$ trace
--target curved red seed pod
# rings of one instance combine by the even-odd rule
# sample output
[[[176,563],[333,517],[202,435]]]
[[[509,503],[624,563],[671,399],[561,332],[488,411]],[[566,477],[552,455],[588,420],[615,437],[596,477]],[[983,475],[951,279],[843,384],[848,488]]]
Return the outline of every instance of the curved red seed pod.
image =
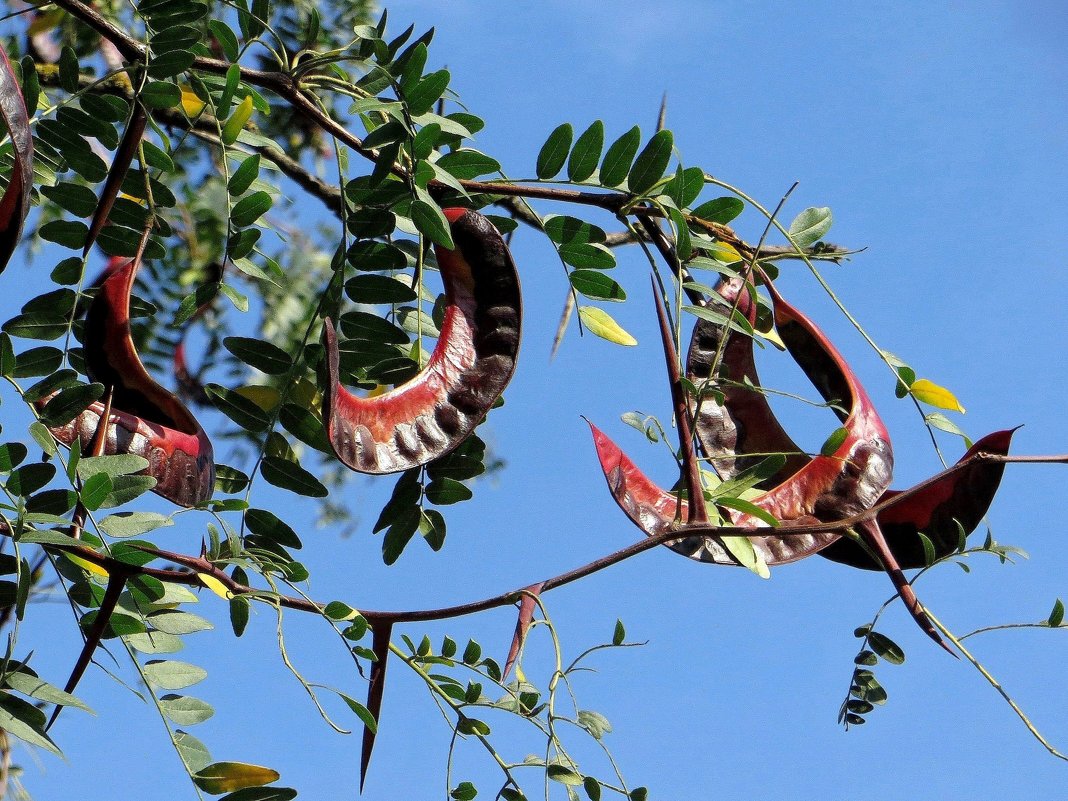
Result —
[[[782,521],[807,517],[824,522],[850,517],[872,507],[882,496],[891,480],[893,460],[888,434],[865,391],[843,358],[815,324],[784,300],[771,282],[764,280],[773,301],[776,328],[787,349],[843,423],[845,437],[833,454],[813,457],[794,474],[756,501]],[[869,520],[857,526],[858,533],[875,553],[910,614],[925,633],[952,654],[924,612],[884,536],[877,521]],[[839,539],[838,535],[815,535],[810,547],[806,549],[803,543],[790,549],[806,555],[819,551]],[[802,512],[798,517],[783,514],[765,499],[778,494],[781,512]]]
[[[0,112],[13,144],[14,167],[8,185],[0,199],[0,273],[5,268],[21,237],[23,225],[29,210],[33,175],[33,155],[32,138],[23,96],[14,72],[5,52],[0,47]]]
[[[155,492],[181,506],[192,506],[211,498],[215,472],[212,444],[196,419],[176,397],[152,379],[137,355],[130,334],[129,302],[140,256],[131,261],[110,263],[96,296],[90,305],[85,322],[85,361],[89,378],[112,388],[112,408],[105,445],[105,454],[130,453],[142,456],[150,461],[145,473],[156,478]],[[103,403],[97,402],[68,424],[51,429],[58,441],[70,445],[77,436],[84,448],[89,446],[104,410]]]
[[[977,463],[963,471],[947,476],[910,499],[881,512],[876,519],[891,552],[902,569],[922,568],[927,561],[918,532],[923,531],[934,543],[936,559],[950,553],[958,547],[959,533],[955,520],[970,534],[983,518],[999,485],[1004,466],[997,463]],[[793,474],[808,461],[776,419],[763,393],[732,385],[723,386],[724,402],[720,407],[711,398],[702,403],[694,419],[699,443],[725,479],[733,476],[757,460],[745,453],[789,453],[787,464],[767,484]],[[687,361],[687,375],[696,385],[710,377],[711,362],[724,337],[725,327],[700,319],[694,329]],[[734,334],[723,346],[722,362],[732,383],[747,380],[759,387],[750,338]],[[860,545],[844,537],[819,552],[821,556],[850,566],[871,570],[882,569]],[[745,284],[738,276],[719,280],[715,290],[729,303],[737,302],[737,307],[752,323],[756,318],[749,291],[741,292]],[[981,439],[962,458],[962,462],[979,452],[1007,454],[1013,430],[995,432]],[[895,496],[900,491],[888,490],[879,501]]]
[[[795,473],[751,502],[787,525],[829,521],[853,515],[872,507],[891,481],[893,458],[888,435],[866,392],[834,346],[808,318],[783,299],[771,286],[777,329],[788,349],[827,400],[836,402],[846,435],[831,454],[812,457]],[[687,507],[649,480],[604,434],[593,427],[599,460],[614,497],[631,519],[647,533],[656,534],[671,528],[686,530],[674,521],[684,519]],[[771,532],[749,537],[768,565],[787,563],[813,554],[837,539],[839,534],[827,533],[780,537]],[[713,537],[696,536],[668,547],[693,559],[720,564],[737,563]],[[732,512],[733,525],[767,528],[758,517]]]
[[[686,377],[698,387],[711,377],[711,368],[717,352],[721,351],[720,366],[729,381],[717,387],[724,395],[723,405],[718,404],[714,398],[706,397],[699,405],[691,399],[690,406],[698,443],[723,479],[728,479],[763,459],[745,454],[785,453],[787,460],[781,469],[763,484],[768,487],[774,486],[802,468],[809,461],[779,423],[762,392],[745,386],[746,380],[754,387],[760,387],[760,382],[754,359],[752,338],[736,333],[728,335],[726,326],[704,319],[697,319],[687,354]],[[744,280],[738,276],[722,276],[715,287],[717,294],[755,325],[756,305]]]
[[[331,443],[339,459],[356,472],[379,474],[402,471],[445,455],[466,438],[504,391],[514,371],[520,340],[521,314],[520,288],[517,270],[504,240],[485,216],[469,209],[445,208],[456,250],[434,247],[445,287],[447,305],[440,336],[426,367],[412,380],[372,399],[352,395],[340,384],[338,343],[331,320],[325,321],[323,337],[326,354],[328,388],[324,395],[323,417]]]
[[[951,554],[958,548],[961,528],[967,536],[977,527],[986,513],[999,486],[1005,464],[996,462],[976,462],[956,472],[940,478],[907,499],[880,512],[876,518],[889,547],[902,569],[922,568],[928,563],[919,532],[924,533],[933,543],[935,559]],[[861,546],[844,537],[820,552],[821,556],[840,563],[867,570],[882,569]],[[979,452],[1007,455],[1015,428],[991,433],[975,442],[958,462],[965,462]],[[900,491],[888,490],[880,501],[899,495]]]

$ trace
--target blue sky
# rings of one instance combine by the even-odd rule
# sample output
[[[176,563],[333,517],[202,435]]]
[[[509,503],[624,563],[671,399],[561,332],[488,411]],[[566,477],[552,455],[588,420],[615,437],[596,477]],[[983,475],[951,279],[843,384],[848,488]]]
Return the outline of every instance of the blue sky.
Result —
[[[430,65],[448,66],[464,103],[488,122],[475,145],[498,158],[512,177],[532,176],[536,151],[556,124],[604,120],[610,139],[637,123],[650,134],[663,93],[680,158],[772,205],[797,180],[785,218],[809,206],[831,206],[836,222],[827,239],[866,251],[822,271],[877,342],[910,362],[919,374],[951,388],[969,411],[958,421],[973,436],[1024,423],[1014,443],[1017,453],[1068,452],[1064,414],[1066,293],[1064,227],[1068,209],[1066,10],[1057,3],[838,4],[834,3],[391,2],[392,28],[437,26]],[[852,634],[891,593],[888,580],[813,558],[778,570],[767,583],[743,571],[699,565],[660,548],[544,598],[569,655],[606,639],[618,617],[645,647],[603,654],[576,687],[583,707],[603,712],[615,728],[606,740],[631,785],[648,785],[652,799],[852,799],[1060,797],[1068,767],[1044,752],[977,672],[931,645],[896,605],[879,627],[906,648],[906,664],[875,668],[890,701],[848,734],[834,723],[857,649]],[[449,515],[449,539],[439,555],[414,542],[395,567],[383,568],[370,527],[382,489],[357,485],[351,503],[371,510],[352,538],[312,529],[312,516],[298,509],[314,597],[378,609],[444,605],[528,584],[623,546],[640,536],[608,497],[581,414],[592,418],[664,484],[672,480],[670,460],[617,421],[634,408],[669,418],[669,405],[648,296],[646,266],[638,253],[620,253],[615,275],[632,299],[614,312],[641,344],[626,350],[571,331],[555,362],[548,355],[566,284],[549,245],[524,229],[513,244],[527,302],[523,351],[506,403],[484,431],[509,466]],[[198,611],[218,623],[181,656],[212,671],[196,693],[218,705],[217,717],[195,730],[217,757],[270,764],[307,798],[351,797],[356,791],[359,738],[333,735],[279,662],[272,613],[261,609],[242,640],[233,641],[222,605],[206,593]],[[1028,550],[1032,558],[1010,567],[975,559],[971,575],[944,565],[918,585],[919,596],[958,634],[991,624],[1044,619],[1057,596],[1068,597],[1060,522],[1064,467],[1010,466],[989,519],[996,538]],[[94,670],[80,690],[101,716],[66,713],[55,731],[70,758],[30,766],[26,784],[42,799],[95,789],[116,798],[174,798],[188,792],[159,723],[141,703]],[[427,695],[400,664],[391,667],[381,732],[365,795],[375,799],[441,798],[449,731]],[[908,486],[938,469],[926,434],[911,404],[895,400],[886,369],[800,265],[788,264],[779,283],[784,295],[815,318],[856,367],[894,436],[897,487]],[[1068,650],[1063,631],[994,632],[968,642],[1052,742],[1068,749],[1066,694],[1059,679]],[[362,695],[363,687],[321,622],[291,615],[286,627],[291,653],[310,678]],[[403,627],[396,634],[474,637],[503,659],[515,618],[502,611],[440,625]],[[68,612],[57,608],[55,630],[22,632],[54,678],[62,675],[76,648]],[[461,746],[455,778],[475,780],[489,798],[496,776],[477,745]],[[802,445],[816,449],[835,422],[783,406],[781,412]],[[767,384],[807,391],[803,377],[773,356],[760,364]],[[534,633],[526,673],[544,683],[549,651],[543,632]],[[740,235],[755,241],[764,222],[749,211],[735,223]],[[257,503],[291,503],[266,489]],[[518,759],[539,746],[533,740],[508,754]],[[121,786],[103,761],[121,763]],[[4,283],[30,275],[15,264]],[[946,436],[948,458],[964,450]]]

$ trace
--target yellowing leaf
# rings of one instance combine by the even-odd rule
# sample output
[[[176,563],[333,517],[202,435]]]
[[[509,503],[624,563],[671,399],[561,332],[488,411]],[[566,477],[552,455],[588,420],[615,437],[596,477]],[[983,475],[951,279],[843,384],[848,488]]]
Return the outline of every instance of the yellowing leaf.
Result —
[[[278,405],[280,398],[278,390],[273,387],[258,385],[249,385],[235,388],[235,393],[240,395],[265,411],[270,412]]]
[[[581,306],[578,311],[583,324],[594,334],[613,343],[626,346],[633,346],[637,344],[637,340],[618,324],[608,313],[597,307]]]
[[[217,595],[225,600],[231,600],[234,596],[226,586],[218,579],[208,574],[198,573],[197,576],[203,585]]]
[[[771,327],[768,331],[758,331],[758,333],[764,340],[769,342],[780,351],[785,351],[786,347],[780,336],[775,328]]]
[[[233,792],[247,788],[264,786],[279,779],[281,775],[276,771],[266,767],[236,762],[216,762],[202,769],[193,776],[193,780],[199,788],[212,795],[217,795]]]
[[[229,145],[234,143],[242,130],[251,117],[253,105],[251,96],[246,96],[234,111],[224,125],[222,131],[222,138],[225,144]]]
[[[716,242],[711,245],[707,246],[708,254],[716,260],[724,263],[729,264],[741,261],[742,257],[734,247],[725,242]]]
[[[181,105],[187,117],[196,117],[203,111],[205,104],[192,90],[184,86],[181,89]]]
[[[65,554],[68,560],[89,572],[95,575],[103,577],[108,577],[110,573],[102,567],[94,563],[69,553]]]
[[[926,379],[917,379],[910,387],[910,392],[918,401],[943,409],[964,413],[965,409],[954,395],[949,390]]]

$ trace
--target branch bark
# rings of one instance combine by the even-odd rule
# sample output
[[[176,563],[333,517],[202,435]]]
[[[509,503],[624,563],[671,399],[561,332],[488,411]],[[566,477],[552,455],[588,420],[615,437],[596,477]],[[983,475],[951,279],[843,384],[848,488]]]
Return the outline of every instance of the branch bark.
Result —
[[[200,576],[216,581],[233,595],[262,596],[273,604],[300,611],[322,614],[326,604],[294,596],[287,596],[256,588],[236,581],[220,567],[203,556],[193,556],[142,546],[137,546],[146,553],[185,568],[190,572],[131,565],[82,545],[43,544],[46,549],[74,555],[108,571],[123,571],[130,575],[145,575],[163,582],[211,588]],[[774,531],[777,536],[800,536],[808,534],[846,531],[866,521],[872,520],[882,511],[905,501],[928,486],[973,464],[984,462],[1012,464],[1068,464],[1068,454],[1040,455],[1008,455],[980,452],[891,497],[854,516],[827,523],[778,527]],[[675,530],[648,537],[590,562],[540,582],[542,593],[561,587],[610,567],[660,545],[694,536],[715,536],[750,535],[759,529],[749,527],[682,524]],[[361,614],[371,623],[395,623],[428,621],[454,618],[516,603],[531,584],[464,604],[418,610],[361,610]],[[11,537],[11,530],[6,521],[0,520],[0,536]]]

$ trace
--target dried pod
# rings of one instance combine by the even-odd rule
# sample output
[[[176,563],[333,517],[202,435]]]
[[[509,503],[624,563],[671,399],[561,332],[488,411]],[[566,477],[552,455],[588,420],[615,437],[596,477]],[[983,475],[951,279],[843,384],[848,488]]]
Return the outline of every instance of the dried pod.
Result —
[[[771,287],[777,328],[784,343],[828,402],[832,402],[843,423],[827,452],[809,460],[795,473],[751,502],[786,526],[829,521],[848,517],[872,507],[891,481],[893,457],[887,433],[867,394],[842,357],[815,324],[788,303]],[[671,494],[654,485],[604,434],[593,428],[598,457],[613,495],[632,521],[652,535],[673,528],[685,532],[688,527],[675,522],[686,518],[685,507]],[[840,536],[830,532],[781,537],[770,533],[750,536],[755,549],[769,566],[794,561],[818,552]],[[696,560],[721,564],[737,563],[715,537],[700,536],[696,535],[668,546]],[[768,525],[756,516],[732,512],[732,525],[765,529]]]
[[[785,510],[803,510],[811,522],[829,522],[861,513],[881,500],[891,477],[893,459],[887,434],[868,397],[841,355],[811,321],[783,300],[771,282],[765,281],[773,300],[776,327],[782,342],[844,424],[819,457],[795,459],[776,474],[786,479],[757,502],[781,492]],[[702,445],[710,457],[723,453],[732,458],[738,446],[738,431],[753,432],[756,426],[765,426],[758,435],[760,447],[746,441],[743,450],[756,446],[769,451],[797,452],[796,446],[779,426],[764,397],[755,392],[741,398],[736,395],[726,399],[720,417],[730,425],[703,428],[707,436]],[[903,573],[893,549],[884,536],[878,521],[865,519],[855,529],[879,561],[917,624],[934,640],[949,650],[931,624]],[[751,345],[732,356],[735,366],[752,370],[755,384]],[[804,555],[819,551],[841,539],[836,535],[816,535],[817,547],[806,550]],[[841,459],[838,479],[832,483],[835,459]],[[837,442],[839,448],[828,458],[826,450]],[[791,500],[792,492],[809,496]],[[820,498],[807,493],[815,488]],[[851,442],[847,455],[840,452]],[[784,523],[789,518],[775,514]]]
[[[324,326],[328,386],[324,396],[323,416],[330,441],[339,459],[353,470],[375,474],[398,472],[423,464],[448,453],[467,437],[501,395],[514,373],[520,338],[521,314],[520,288],[517,270],[504,240],[486,217],[469,209],[445,208],[456,250],[434,247],[445,287],[446,309],[440,337],[426,367],[413,379],[381,395],[366,398],[352,395],[340,383],[338,342],[330,319]]]
[[[730,335],[726,326],[706,319],[699,319],[695,325],[687,355],[686,373],[689,380],[699,388],[711,379],[715,388],[722,393],[722,405],[712,397],[704,397],[699,404],[691,398],[689,402],[697,440],[722,479],[727,480],[764,458],[747,454],[784,453],[787,460],[780,470],[762,483],[767,487],[774,486],[800,470],[808,461],[808,456],[802,453],[779,423],[762,392],[753,354],[753,338],[736,333]],[[733,306],[755,326],[757,309],[751,286],[740,276],[722,276],[715,288],[716,292],[729,306]],[[720,353],[718,376],[712,376],[712,364]]]
[[[959,547],[962,533],[966,536],[976,528],[986,513],[999,486],[1004,469],[1004,463],[976,461],[956,471],[933,480],[908,498],[880,512],[876,518],[889,547],[902,569],[922,568],[928,563],[920,532],[928,537],[934,548],[933,556],[937,559],[951,554]],[[840,563],[867,570],[882,569],[860,545],[844,537],[822,551],[819,555]],[[1015,428],[991,433],[975,442],[958,462],[963,464],[979,453],[1007,454]],[[888,490],[879,501],[900,495],[900,491]]]
[[[104,448],[105,454],[130,453],[142,456],[150,462],[144,473],[156,478],[155,492],[179,505],[193,506],[210,498],[214,487],[213,446],[199,423],[179,399],[160,385],[149,375],[137,354],[131,338],[129,310],[132,287],[141,255],[131,261],[111,263],[86,316],[84,337],[86,369],[90,378],[112,389],[112,407]],[[68,445],[78,438],[85,449],[92,440],[104,410],[104,403],[96,402],[68,424],[51,429],[57,440]]]
[[[11,140],[14,165],[8,184],[0,200],[0,273],[5,268],[20,240],[23,226],[29,210],[33,175],[33,152],[31,131],[22,92],[6,53],[0,47],[0,112]]]

